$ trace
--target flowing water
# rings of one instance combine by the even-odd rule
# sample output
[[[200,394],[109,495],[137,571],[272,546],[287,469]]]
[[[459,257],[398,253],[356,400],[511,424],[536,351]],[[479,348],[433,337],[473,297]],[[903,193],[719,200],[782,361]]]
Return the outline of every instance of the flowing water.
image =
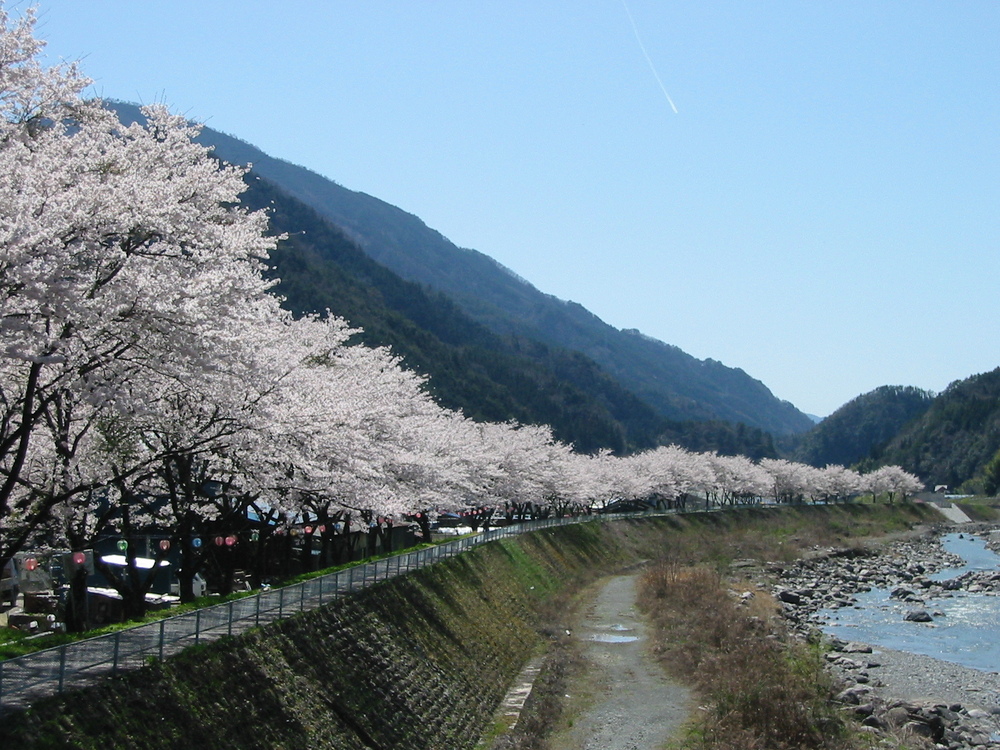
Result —
[[[947,592],[945,597],[927,599],[923,605],[890,599],[890,589],[873,589],[856,595],[857,603],[854,607],[823,611],[822,615],[826,617],[825,632],[847,641],[859,641],[894,649],[930,656],[988,672],[1000,671],[1000,596],[962,591]],[[965,566],[943,570],[930,577],[938,582],[956,577],[967,571],[1000,571],[1000,557],[988,549],[981,538],[949,533],[943,540],[944,548],[965,560]],[[933,621],[928,623],[909,622],[903,619],[906,612],[920,607],[933,615]]]

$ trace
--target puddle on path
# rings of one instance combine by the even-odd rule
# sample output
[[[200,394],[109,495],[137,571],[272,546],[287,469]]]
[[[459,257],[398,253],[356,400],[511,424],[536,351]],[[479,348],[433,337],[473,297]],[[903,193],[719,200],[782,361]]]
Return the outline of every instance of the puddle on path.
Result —
[[[638,641],[640,637],[632,635],[625,635],[609,633],[596,633],[591,636],[589,640],[605,643],[626,643]]]
[[[591,630],[600,631],[591,634],[587,640],[605,643],[628,643],[640,640],[639,635],[633,635],[635,628],[619,623],[608,625],[596,625],[589,628]]]

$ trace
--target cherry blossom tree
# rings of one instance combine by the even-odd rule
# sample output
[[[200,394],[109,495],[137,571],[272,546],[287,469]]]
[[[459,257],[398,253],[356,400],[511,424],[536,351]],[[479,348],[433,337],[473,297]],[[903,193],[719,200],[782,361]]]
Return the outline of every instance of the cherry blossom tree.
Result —
[[[770,493],[775,502],[788,504],[801,502],[808,493],[809,489],[808,477],[805,465],[782,459],[763,459],[759,462],[761,467],[770,477]]]
[[[892,466],[884,466],[862,475],[861,479],[863,488],[873,496],[873,502],[880,494],[886,494],[891,504],[898,495],[901,500],[905,500],[907,496],[924,490],[924,485],[918,477],[905,471],[900,466]]]
[[[122,125],[114,114],[79,96],[87,81],[71,66],[43,69],[36,60],[41,44],[31,36],[35,18],[29,11],[17,25],[0,15],[0,333],[4,339],[0,368],[0,561],[7,558],[30,538],[55,509],[73,498],[90,497],[111,478],[81,456],[97,454],[87,443],[114,444],[120,415],[137,414],[160,398],[153,390],[166,383],[185,384],[219,368],[239,327],[237,310],[277,308],[259,271],[275,240],[265,236],[266,216],[241,209],[238,204],[244,170],[220,166],[193,139],[198,130],[161,108],[147,108],[145,124]],[[113,471],[119,481],[142,472],[144,464],[136,455]]]
[[[715,474],[705,454],[692,452],[675,445],[671,445],[657,448],[649,452],[646,466],[652,480],[652,489],[654,494],[667,499],[668,503],[682,510],[686,508],[690,497],[697,492],[705,493],[715,480]]]
[[[734,505],[738,503],[754,502],[767,493],[770,488],[769,475],[760,466],[744,456],[721,456],[714,454],[708,454],[707,459],[715,475],[715,490],[720,500],[720,505]]]
[[[818,494],[825,502],[844,502],[848,499],[860,493],[862,489],[862,483],[860,475],[856,472],[839,465],[827,465],[824,469],[820,470],[818,480]]]

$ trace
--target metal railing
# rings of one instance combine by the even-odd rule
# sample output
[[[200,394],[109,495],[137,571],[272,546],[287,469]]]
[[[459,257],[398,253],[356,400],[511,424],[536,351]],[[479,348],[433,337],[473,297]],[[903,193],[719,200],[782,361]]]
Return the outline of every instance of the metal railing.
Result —
[[[37,699],[89,684],[99,677],[139,667],[175,654],[192,645],[203,644],[324,605],[381,581],[433,564],[485,543],[530,531],[593,520],[609,520],[647,514],[625,513],[536,520],[497,528],[430,547],[355,566],[293,585],[261,591],[254,595],[211,606],[109,634],[71,643],[0,662],[0,718],[5,711],[25,708]]]

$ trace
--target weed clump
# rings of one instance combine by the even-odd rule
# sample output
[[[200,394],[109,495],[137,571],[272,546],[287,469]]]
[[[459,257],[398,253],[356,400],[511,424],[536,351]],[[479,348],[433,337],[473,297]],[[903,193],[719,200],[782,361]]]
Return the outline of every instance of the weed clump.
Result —
[[[848,729],[829,702],[832,686],[822,666],[821,656],[808,645],[786,639],[771,596],[761,591],[735,592],[717,570],[704,566],[683,566],[675,564],[655,565],[642,577],[640,599],[656,628],[657,651],[673,675],[691,682],[704,703],[685,738],[683,747],[719,750],[745,750],[749,748],[833,750],[850,746]]]

